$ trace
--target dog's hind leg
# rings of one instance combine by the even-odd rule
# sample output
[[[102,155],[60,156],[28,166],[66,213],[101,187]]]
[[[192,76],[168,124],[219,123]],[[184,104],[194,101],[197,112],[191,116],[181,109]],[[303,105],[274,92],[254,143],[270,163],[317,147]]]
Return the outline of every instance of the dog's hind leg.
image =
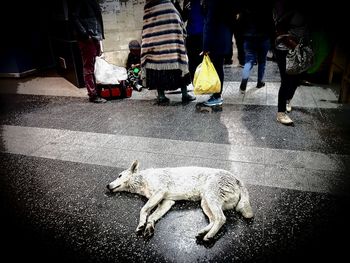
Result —
[[[209,224],[205,227],[199,231],[196,237],[197,238],[201,238],[212,228],[213,224],[213,215],[209,208],[207,203],[204,197],[201,201],[201,206],[203,211],[208,218],[209,222]]]
[[[175,203],[175,201],[171,200],[164,200],[160,203],[159,203],[155,211],[149,216],[147,220],[147,224],[144,231],[144,236],[147,237],[151,236],[154,232],[154,228],[155,222],[159,220],[162,216],[168,212]]]
[[[212,214],[212,226],[208,232],[204,237],[203,239],[204,241],[208,241],[216,235],[216,234],[225,223],[226,222],[226,218],[224,214],[222,208],[222,204],[218,201],[220,200],[212,199],[207,199],[207,201],[208,207]]]
[[[139,223],[136,229],[136,232],[139,233],[143,231],[145,227],[147,222],[147,218],[149,214],[156,205],[157,205],[163,200],[165,193],[164,191],[160,191],[158,192],[149,198],[149,199],[146,203],[142,208],[140,212],[140,216]]]
[[[240,199],[236,207],[236,211],[241,213],[244,218],[252,218],[254,215],[253,210],[250,204],[249,195],[248,191],[243,183],[240,182],[240,188],[241,190]]]

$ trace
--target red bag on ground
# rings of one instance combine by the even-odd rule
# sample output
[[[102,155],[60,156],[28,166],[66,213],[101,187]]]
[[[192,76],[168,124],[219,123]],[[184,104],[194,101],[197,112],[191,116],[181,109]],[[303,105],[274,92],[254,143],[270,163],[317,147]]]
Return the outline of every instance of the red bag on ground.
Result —
[[[128,86],[125,81],[121,81],[120,84],[98,84],[97,87],[98,93],[100,97],[107,99],[117,99],[128,98],[132,96],[132,91],[133,91],[132,87]]]

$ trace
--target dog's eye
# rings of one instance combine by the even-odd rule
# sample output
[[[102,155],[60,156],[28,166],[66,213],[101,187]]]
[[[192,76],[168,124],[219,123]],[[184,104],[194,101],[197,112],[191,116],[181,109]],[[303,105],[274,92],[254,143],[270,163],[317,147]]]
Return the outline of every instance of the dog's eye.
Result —
[[[120,178],[122,175],[123,174],[119,174],[118,178]]]

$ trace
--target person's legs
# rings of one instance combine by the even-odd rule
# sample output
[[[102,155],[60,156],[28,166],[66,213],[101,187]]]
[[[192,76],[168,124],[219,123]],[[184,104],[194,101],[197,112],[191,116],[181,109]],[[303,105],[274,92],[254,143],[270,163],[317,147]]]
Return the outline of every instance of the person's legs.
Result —
[[[277,121],[278,121],[283,124],[288,125],[294,124],[293,123],[293,122],[285,112],[286,112],[286,106],[289,94],[294,88],[294,93],[296,88],[293,83],[294,83],[293,79],[294,76],[286,74],[285,70],[286,68],[286,59],[287,51],[283,50],[276,50],[275,55],[276,53],[276,61],[278,65],[281,79],[281,83],[280,88],[278,94],[278,104]]]
[[[220,92],[212,94],[208,101],[207,100],[204,104],[207,106],[213,106],[222,105],[223,101],[222,97],[221,96],[223,90],[224,74],[224,56],[223,54],[217,55],[219,54],[213,55],[214,54],[209,54],[211,62],[212,62],[217,73],[219,77],[221,84],[220,88]]]
[[[234,35],[236,45],[237,49],[237,57],[240,65],[244,65],[245,61],[245,54],[243,44],[244,44],[244,40],[243,35],[240,28],[241,25],[237,25],[234,29],[233,33]]]
[[[286,57],[287,51],[281,50],[276,50],[276,59],[280,74],[281,82],[278,94],[278,112],[285,112],[286,110],[286,103],[288,92],[289,85],[288,80],[288,76],[285,71],[286,67]]]
[[[131,85],[134,90],[140,91],[142,90],[142,86],[138,75],[135,75],[134,71],[131,67],[130,70],[129,68],[127,72],[128,74],[128,81],[130,85]]]
[[[260,88],[266,85],[265,84],[263,81],[265,72],[267,56],[268,52],[270,49],[270,39],[266,37],[260,40],[261,41],[259,46],[257,59],[258,63],[258,73],[257,84],[257,88]]]
[[[100,48],[100,46],[99,42],[92,39],[91,39],[83,41],[79,41],[79,45],[81,52],[82,59],[83,65],[83,72],[85,85],[88,93],[89,98],[93,98],[97,97],[97,93],[95,83],[94,74],[95,58],[99,52]]]
[[[186,39],[186,46],[188,58],[190,76],[192,81],[193,81],[195,72],[197,68],[197,66],[201,63],[203,58],[200,54],[202,50],[202,42],[203,42],[202,38],[202,34],[198,34],[200,35],[189,35]]]
[[[180,78],[180,84],[182,96],[182,100],[183,102],[187,102],[192,101],[196,99],[196,97],[191,95],[192,94],[188,94],[187,85],[188,85],[192,82],[191,81],[190,73],[189,73],[185,75],[186,76]]]
[[[296,90],[300,84],[300,75],[289,75],[289,77],[288,79],[290,84],[289,87],[288,92],[286,96],[287,100],[291,100],[294,96]]]
[[[255,44],[253,39],[247,38],[244,41],[244,42],[245,62],[244,67],[242,70],[242,80],[240,85],[240,89],[243,94],[245,92],[249,77],[250,73],[255,61],[256,61],[256,57]]]
[[[224,74],[224,55],[217,55],[213,56],[209,55],[211,60],[218,75],[221,83],[220,92],[212,95],[216,98],[220,98],[223,90]]]

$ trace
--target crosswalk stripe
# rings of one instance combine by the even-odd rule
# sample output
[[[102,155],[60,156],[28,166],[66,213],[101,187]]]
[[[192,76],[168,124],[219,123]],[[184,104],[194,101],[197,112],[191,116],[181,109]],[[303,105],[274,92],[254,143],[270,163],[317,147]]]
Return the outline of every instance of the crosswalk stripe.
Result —
[[[172,166],[195,165],[206,166],[230,170],[247,183],[307,191],[339,193],[344,179],[344,156],[332,154],[326,154],[314,152],[276,149],[189,141],[182,141],[167,139],[110,134],[43,128],[1,125],[2,141],[1,152],[89,164],[126,168],[135,159],[139,160],[142,168],[159,167]]]

